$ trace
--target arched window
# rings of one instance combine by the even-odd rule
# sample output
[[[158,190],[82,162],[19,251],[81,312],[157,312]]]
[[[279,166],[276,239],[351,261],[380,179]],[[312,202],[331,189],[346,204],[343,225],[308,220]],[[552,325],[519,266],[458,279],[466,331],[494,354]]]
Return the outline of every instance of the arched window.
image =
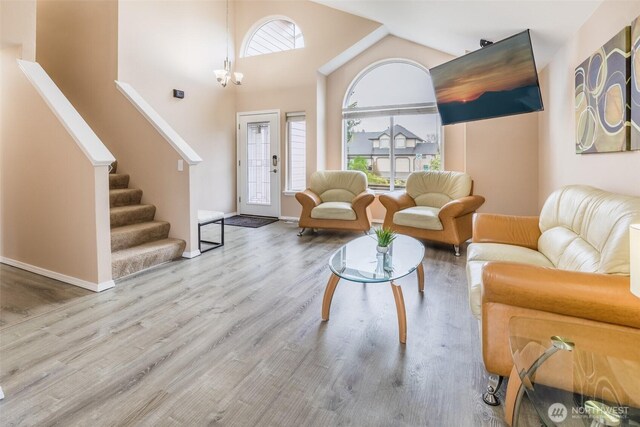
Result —
[[[271,19],[259,26],[250,36],[245,46],[244,52],[243,56],[247,57],[302,48],[304,47],[304,40],[303,35],[299,27],[293,22],[287,19]]]
[[[441,146],[441,125],[436,105],[436,98],[428,69],[412,61],[400,59],[390,59],[373,64],[359,74],[351,84],[345,97],[343,108],[345,167],[351,170],[362,170],[367,174],[370,187],[380,189],[392,189],[404,186],[410,172],[440,168]]]

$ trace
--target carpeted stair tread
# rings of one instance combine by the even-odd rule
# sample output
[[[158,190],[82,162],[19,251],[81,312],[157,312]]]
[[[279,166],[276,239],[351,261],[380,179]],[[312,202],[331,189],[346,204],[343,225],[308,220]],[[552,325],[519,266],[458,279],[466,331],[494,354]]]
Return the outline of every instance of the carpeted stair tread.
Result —
[[[127,174],[123,174],[111,173],[109,176],[109,189],[123,189],[128,188],[130,177],[131,176]]]
[[[111,167],[109,171],[110,174],[116,174],[117,170],[118,163],[117,160],[112,163],[111,163],[110,167]]]
[[[143,193],[141,189],[128,189],[130,178],[129,174],[117,174],[117,162],[113,162],[109,175],[109,198],[110,208],[112,279],[120,278],[181,257],[186,247],[186,242],[178,239],[168,238],[170,227],[168,221],[154,221],[156,209],[155,205],[148,205],[140,204]]]
[[[136,189],[122,188],[124,189],[111,189],[109,192],[110,203],[110,207],[116,207],[134,205],[140,204],[142,196],[142,190]]]
[[[139,223],[153,221],[156,209],[154,205],[133,205],[129,206],[114,207],[110,209],[110,220],[111,228],[115,228],[121,226]]]
[[[112,252],[112,275],[114,279],[122,277],[150,267],[174,260],[180,257],[184,251],[186,245],[185,241],[178,239],[168,238],[147,243],[118,251]]]
[[[113,252],[150,242],[167,238],[170,230],[170,224],[165,221],[150,221],[152,222],[137,223],[114,228],[111,229],[111,251]]]

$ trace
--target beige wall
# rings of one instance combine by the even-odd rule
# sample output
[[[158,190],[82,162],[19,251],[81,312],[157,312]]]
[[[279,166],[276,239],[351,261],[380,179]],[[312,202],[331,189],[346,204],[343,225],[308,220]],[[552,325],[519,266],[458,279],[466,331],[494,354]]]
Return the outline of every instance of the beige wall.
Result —
[[[446,170],[466,172],[466,124],[458,124],[445,127],[444,142],[444,166]]]
[[[392,36],[388,36],[383,39],[329,75],[327,81],[327,166],[330,170],[343,168],[342,161],[343,144],[342,139],[342,112],[344,97],[349,87],[358,74],[372,64],[381,60],[393,58],[402,58],[412,60],[419,63],[425,67],[430,68],[452,59],[451,55]],[[465,165],[462,159],[464,142],[464,133],[459,126],[445,128],[445,146],[451,145],[451,149],[445,148],[445,169],[460,170]],[[372,206],[372,215],[375,220],[380,220],[384,218],[385,211],[381,204],[376,200]]]
[[[380,24],[307,1],[235,1],[235,36],[240,50],[241,42],[257,21],[269,16],[286,16],[298,24],[304,34],[305,48],[291,51],[238,59],[236,68],[245,74],[245,83],[237,89],[236,109],[240,112],[279,109],[281,113],[281,133],[282,137],[281,158],[285,158],[285,112],[305,111],[307,118],[307,176],[324,165],[323,129],[317,125],[323,123],[324,107],[322,96],[324,76],[319,76],[316,70],[377,28]],[[283,195],[281,212],[283,216],[298,217],[301,209],[292,195]],[[282,187],[284,191],[286,171],[282,169]]]
[[[231,212],[236,210],[236,199],[235,86],[222,87],[216,82],[213,70],[222,67],[225,56],[225,1],[132,1],[126,0],[119,2],[118,79],[132,85],[169,123],[202,158],[203,162],[193,169],[192,190],[195,208]],[[172,98],[172,89],[185,90],[185,99]],[[234,2],[230,2],[231,37],[233,34]],[[232,53],[234,47],[232,37],[229,45]]]
[[[466,147],[465,156],[466,172],[474,179],[474,193],[485,197],[486,202],[478,211],[514,215],[536,215],[538,211],[537,203],[538,185],[538,113],[525,114],[466,123]]]
[[[574,37],[557,52],[552,61],[541,74],[545,112],[540,115],[539,134],[539,195],[538,200],[540,207],[551,192],[562,186],[570,184],[587,184],[611,191],[640,196],[640,151],[616,153],[580,155],[575,154],[574,81],[574,68],[584,60],[640,14],[640,1],[621,1],[605,0]]]
[[[114,0],[99,0],[88,2],[53,0],[39,0],[37,12],[37,60],[48,73],[95,132],[118,160],[120,172],[131,174],[130,187],[143,189],[142,202],[157,205],[156,219],[169,221],[171,225],[170,236],[184,239],[187,243],[187,252],[197,249],[190,202],[190,169],[185,163],[185,171],[177,171],[178,154],[155,130],[116,88],[114,81],[117,77],[118,65],[118,2]]]
[[[1,69],[1,92],[0,179],[0,253],[6,262],[26,263],[25,268],[35,267],[95,284],[111,281],[110,256],[104,257],[104,245],[109,250],[108,231],[100,230],[95,218],[104,218],[108,210],[108,193],[99,186],[107,180],[107,166],[94,167],[17,66],[16,60],[20,55],[20,48],[2,48]]]
[[[481,211],[508,214],[531,215],[537,213],[537,187],[538,183],[537,154],[538,123],[536,114],[529,114],[444,127],[444,166],[446,170],[467,171],[474,180],[474,193],[484,196],[487,200]],[[342,128],[341,111],[345,94],[350,84],[363,69],[378,61],[391,58],[403,58],[412,60],[430,68],[452,59],[451,55],[392,36],[388,36],[329,75],[327,85],[327,126],[328,169],[342,168]],[[372,206],[373,219],[379,220],[384,217],[385,209],[376,201]]]
[[[29,61],[35,61],[36,33],[36,0],[2,0],[0,3],[0,33],[1,47],[6,48],[16,46],[21,47],[20,58]]]

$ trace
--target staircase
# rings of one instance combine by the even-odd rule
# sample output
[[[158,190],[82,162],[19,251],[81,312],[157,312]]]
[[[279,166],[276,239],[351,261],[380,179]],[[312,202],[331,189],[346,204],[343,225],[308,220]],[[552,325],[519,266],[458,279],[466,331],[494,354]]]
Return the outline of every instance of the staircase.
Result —
[[[128,188],[130,175],[117,173],[117,162],[115,162],[109,175],[109,183],[112,265],[112,276],[114,280],[154,266],[180,258],[185,249],[185,241],[178,239],[168,238],[170,227],[168,222],[154,220],[156,208],[152,205],[141,204],[142,190]]]

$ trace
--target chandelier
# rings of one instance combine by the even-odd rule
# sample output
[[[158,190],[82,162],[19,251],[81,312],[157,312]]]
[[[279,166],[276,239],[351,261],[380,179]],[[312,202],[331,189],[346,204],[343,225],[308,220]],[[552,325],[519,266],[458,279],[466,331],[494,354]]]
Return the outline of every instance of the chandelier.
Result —
[[[232,78],[231,66],[231,62],[229,59],[229,0],[227,0],[226,3],[226,56],[223,69],[218,69],[214,71],[216,78],[218,82],[222,87],[226,87],[229,82],[231,82],[236,85],[242,85],[243,74],[239,72],[233,72],[233,76]]]

